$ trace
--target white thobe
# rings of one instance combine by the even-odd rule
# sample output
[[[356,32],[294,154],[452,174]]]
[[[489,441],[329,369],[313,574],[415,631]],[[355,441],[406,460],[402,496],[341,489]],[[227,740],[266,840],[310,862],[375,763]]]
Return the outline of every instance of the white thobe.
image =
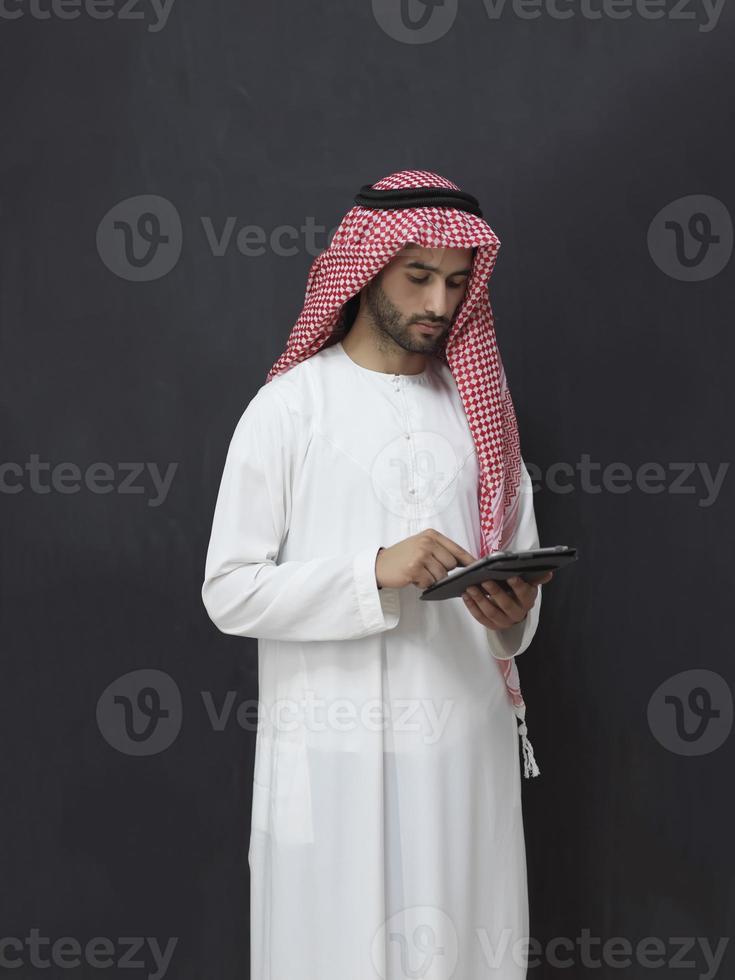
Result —
[[[490,631],[475,620],[461,599],[421,602],[419,587],[378,588],[374,572],[377,551],[430,527],[479,555],[478,459],[457,386],[447,365],[430,355],[421,375],[393,375],[361,367],[337,342],[260,387],[234,429],[214,514],[202,595],[209,616],[224,633],[258,638],[259,706],[250,836],[251,906],[251,973],[253,980],[468,980],[525,978],[528,900],[521,802],[517,721],[497,661],[524,652],[537,629],[542,589],[524,621],[504,631]],[[539,547],[529,475],[523,463],[519,520],[508,550]]]

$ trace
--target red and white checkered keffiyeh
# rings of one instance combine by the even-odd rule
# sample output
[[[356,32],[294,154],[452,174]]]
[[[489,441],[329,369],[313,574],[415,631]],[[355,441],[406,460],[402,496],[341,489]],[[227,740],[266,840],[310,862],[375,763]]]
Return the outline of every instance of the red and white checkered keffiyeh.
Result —
[[[393,209],[377,209],[355,205],[345,214],[329,246],[314,259],[307,279],[304,306],[288,338],[286,348],[267,374],[266,382],[328,345],[344,304],[355,295],[410,241],[426,248],[476,248],[466,292],[438,356],[448,364],[458,387],[477,452],[480,471],[479,504],[483,543],[479,557],[503,549],[512,537],[518,517],[521,456],[516,416],[495,337],[494,322],[487,286],[501,242],[483,218],[448,206],[422,206]],[[519,732],[523,741],[526,776],[539,774],[526,733],[525,710],[515,658],[497,660],[516,713],[522,723]],[[390,174],[372,185],[372,189],[431,188],[460,189],[456,184],[432,172],[408,170]]]

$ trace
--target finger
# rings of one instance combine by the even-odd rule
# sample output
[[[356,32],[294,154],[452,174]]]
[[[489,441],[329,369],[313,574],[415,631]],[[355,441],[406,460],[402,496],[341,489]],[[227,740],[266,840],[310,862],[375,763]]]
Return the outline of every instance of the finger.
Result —
[[[535,603],[538,592],[538,586],[526,582],[520,577],[512,577],[508,581],[519,601],[525,610],[529,610]]]
[[[481,583],[480,587],[474,586],[468,589],[477,588],[481,596],[483,591],[489,593],[491,598],[507,615],[512,616],[518,611],[525,612],[524,608],[519,607],[519,602],[513,591],[506,588],[498,582],[494,580],[488,580]]]
[[[449,570],[457,565],[466,565],[474,562],[478,559],[456,542],[432,528],[430,532],[432,539],[437,543],[433,553],[441,560],[447,559],[447,551],[452,559],[446,566]]]
[[[459,563],[452,553],[437,542],[432,542],[432,552],[422,559],[421,576],[415,581],[419,586],[426,587],[446,577],[448,572],[458,567]]]
[[[501,605],[502,597],[495,594],[491,598],[487,598],[478,586],[470,586],[467,591],[471,600],[476,604],[481,613],[495,624],[497,628],[505,628],[521,620],[526,612],[512,599],[509,605]],[[497,588],[496,583],[491,583]]]
[[[497,607],[488,602],[488,606],[491,606],[494,611],[489,613],[481,609],[477,601],[465,593],[462,598],[471,615],[486,628],[497,630],[507,628],[512,624],[504,614]]]
[[[447,573],[447,569],[441,560],[432,555],[425,559],[423,566],[428,576],[430,576],[429,585],[446,577]],[[457,567],[453,565],[452,567]]]

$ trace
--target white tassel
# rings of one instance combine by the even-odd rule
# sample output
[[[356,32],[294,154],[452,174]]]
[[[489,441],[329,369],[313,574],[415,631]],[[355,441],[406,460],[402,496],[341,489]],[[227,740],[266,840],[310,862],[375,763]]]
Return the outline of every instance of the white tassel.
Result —
[[[527,736],[527,727],[525,721],[525,706],[515,706],[514,709],[516,716],[522,723],[518,728],[518,734],[521,736],[524,760],[524,778],[534,777],[540,775],[540,770],[536,762],[532,746],[530,741]]]
[[[533,748],[530,741],[527,736],[527,727],[525,722],[520,725],[518,730],[522,740],[523,753],[524,757],[524,777],[529,779],[529,772],[533,777],[540,775],[540,770],[536,762],[534,755]]]

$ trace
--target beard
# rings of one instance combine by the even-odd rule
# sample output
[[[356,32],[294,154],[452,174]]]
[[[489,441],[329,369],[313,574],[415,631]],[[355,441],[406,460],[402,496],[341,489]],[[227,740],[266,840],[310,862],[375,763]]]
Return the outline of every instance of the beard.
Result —
[[[405,317],[390,301],[376,278],[366,286],[366,308],[378,337],[379,345],[392,341],[406,351],[420,353],[437,353],[441,348],[449,328],[444,320],[432,320],[418,315]],[[443,328],[433,335],[424,334],[414,325],[420,321],[439,325]]]

